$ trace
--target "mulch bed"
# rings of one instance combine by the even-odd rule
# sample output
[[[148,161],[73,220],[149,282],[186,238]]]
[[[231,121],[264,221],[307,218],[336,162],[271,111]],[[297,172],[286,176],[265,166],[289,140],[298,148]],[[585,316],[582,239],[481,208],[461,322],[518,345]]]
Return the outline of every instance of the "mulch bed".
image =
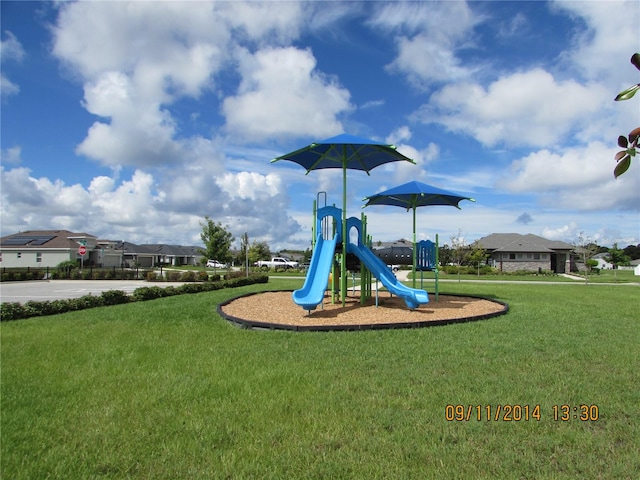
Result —
[[[291,291],[276,291],[251,294],[233,299],[218,305],[218,313],[229,321],[243,328],[278,329],[305,331],[354,330],[399,328],[415,328],[473,321],[490,318],[508,313],[508,304],[494,300],[472,296],[440,295],[437,302],[434,295],[430,293],[430,302],[410,311],[402,299],[396,296],[390,296],[387,292],[380,294],[377,308],[373,297],[364,305],[360,305],[359,291],[348,296],[344,308],[337,295],[336,303],[332,305],[330,295],[326,295],[323,303],[310,313],[293,303]]]

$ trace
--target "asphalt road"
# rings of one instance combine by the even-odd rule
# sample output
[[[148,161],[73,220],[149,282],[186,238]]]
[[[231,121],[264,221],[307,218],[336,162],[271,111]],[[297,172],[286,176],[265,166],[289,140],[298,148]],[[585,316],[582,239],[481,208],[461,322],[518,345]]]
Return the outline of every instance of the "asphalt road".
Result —
[[[100,295],[103,291],[114,290],[120,290],[130,294],[136,289],[142,287],[156,285],[161,287],[181,285],[185,282],[173,282],[151,283],[141,280],[110,280],[106,281],[94,280],[56,280],[52,281],[36,281],[4,282],[0,283],[0,302],[14,302],[25,303],[32,300],[37,301],[77,298],[87,295]]]

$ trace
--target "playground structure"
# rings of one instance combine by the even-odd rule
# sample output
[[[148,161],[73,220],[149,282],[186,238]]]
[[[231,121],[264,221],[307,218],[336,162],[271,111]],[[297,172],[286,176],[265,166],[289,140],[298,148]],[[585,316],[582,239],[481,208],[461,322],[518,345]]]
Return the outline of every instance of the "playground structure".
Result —
[[[342,210],[334,206],[326,206],[319,208],[314,204],[313,252],[309,269],[303,287],[293,292],[292,296],[295,303],[309,312],[316,309],[324,300],[326,290],[330,288],[333,303],[335,288],[339,282],[343,289],[347,281],[337,282],[336,269],[337,257],[346,261],[347,255],[353,255],[360,261],[361,287],[360,291],[362,305],[371,295],[371,278],[376,277],[390,293],[403,299],[409,310],[430,302],[426,290],[407,287],[397,279],[391,270],[367,245],[366,218],[363,214],[361,219],[352,216],[346,220],[346,229],[343,233]],[[437,255],[425,245],[423,256],[425,260],[437,259]],[[342,245],[346,245],[346,255],[342,255]],[[341,265],[339,271],[346,272],[346,265]],[[328,280],[331,272],[331,282]]]

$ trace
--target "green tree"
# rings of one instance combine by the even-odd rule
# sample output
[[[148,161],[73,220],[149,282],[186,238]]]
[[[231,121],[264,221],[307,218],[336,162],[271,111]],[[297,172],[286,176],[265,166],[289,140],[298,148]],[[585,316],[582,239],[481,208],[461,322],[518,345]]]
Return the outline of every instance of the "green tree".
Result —
[[[584,232],[580,232],[578,240],[574,245],[574,251],[585,265],[585,283],[588,283],[588,276],[593,267],[597,265],[597,261],[591,260],[593,256],[600,252],[600,247],[588,237],[584,237]]]
[[[638,142],[640,138],[640,127],[637,127],[629,133],[627,137],[621,135],[618,138],[618,146],[623,149],[614,156],[617,164],[614,170],[615,179],[625,173],[630,166],[632,157],[636,155],[638,146]],[[614,100],[621,101],[631,99],[640,88],[640,82],[626,89],[618,94]],[[640,71],[640,53],[634,53],[629,61]]]
[[[254,241],[251,245],[249,249],[249,264],[252,265],[256,262],[260,260],[269,260],[271,257],[271,252],[269,247],[267,243],[263,241],[259,242]]]
[[[204,256],[204,263],[208,259],[213,259],[222,262],[229,262],[232,258],[230,248],[234,238],[232,234],[220,222],[216,223],[207,216],[205,216],[205,221],[200,223],[202,231],[200,236],[205,248],[199,250]]]
[[[614,243],[613,247],[609,251],[608,256],[609,254],[609,262],[614,265],[614,279],[618,280],[617,279],[617,274],[618,266],[628,264],[630,260],[628,256],[625,255],[623,250],[619,249],[617,243]]]
[[[461,228],[458,233],[450,237],[452,246],[451,248],[453,256],[454,263],[458,265],[458,280],[460,281],[461,266],[467,264],[469,261],[469,249],[464,238]]]
[[[469,255],[469,260],[471,264],[477,266],[477,275],[480,276],[480,265],[486,262],[487,256],[487,252],[476,240],[472,246],[471,251]]]

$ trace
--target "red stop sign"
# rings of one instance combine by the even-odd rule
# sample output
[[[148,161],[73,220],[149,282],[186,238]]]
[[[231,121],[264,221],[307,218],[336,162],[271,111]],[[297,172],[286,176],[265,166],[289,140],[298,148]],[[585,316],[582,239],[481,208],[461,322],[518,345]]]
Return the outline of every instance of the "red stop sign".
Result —
[[[87,251],[86,246],[83,245],[78,248],[78,253],[83,256],[85,255]]]

